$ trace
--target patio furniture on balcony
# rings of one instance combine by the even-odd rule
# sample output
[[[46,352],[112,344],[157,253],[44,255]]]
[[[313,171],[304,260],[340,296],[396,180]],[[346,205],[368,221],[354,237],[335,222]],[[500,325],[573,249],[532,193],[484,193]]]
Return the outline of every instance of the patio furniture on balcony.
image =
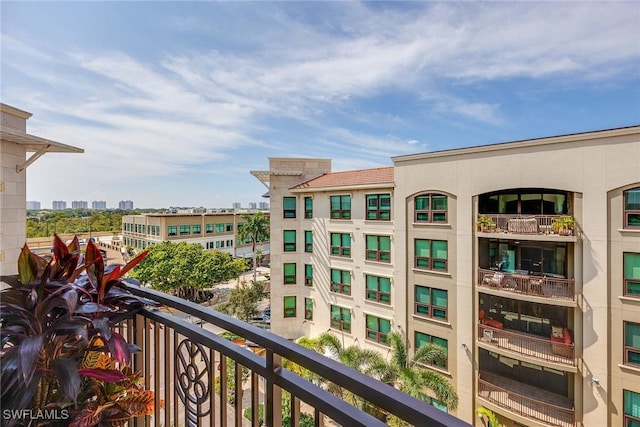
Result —
[[[538,223],[535,217],[529,218],[512,218],[507,221],[507,228],[508,232],[512,233],[525,234],[534,234],[538,233]]]
[[[258,403],[264,403],[264,424],[277,427],[282,426],[282,391],[291,393],[291,413],[292,425],[298,425],[302,412],[314,415],[316,425],[323,425],[322,418],[328,418],[344,426],[385,426],[384,422],[358,409],[320,387],[282,367],[284,358],[361,397],[379,409],[379,414],[392,414],[415,426],[470,427],[466,423],[424,402],[411,397],[392,387],[267,331],[191,302],[157,291],[146,288],[129,287],[132,293],[148,298],[185,315],[181,319],[162,310],[147,310],[119,327],[129,342],[138,345],[142,351],[134,356],[133,370],[143,373],[146,388],[156,391],[155,416],[141,422],[146,425],[165,426],[227,425],[242,426],[247,425],[258,426]],[[224,329],[264,349],[264,357],[217,335]],[[233,393],[226,393],[228,378],[235,378]],[[243,417],[244,410],[251,412],[252,422]],[[186,321],[186,316],[200,320],[196,323]],[[234,375],[226,374],[233,368]],[[164,399],[164,410],[159,400]]]
[[[511,273],[478,268],[478,286],[481,287],[526,295],[571,301],[575,301],[574,279],[570,279],[555,275],[550,275],[539,276]]]
[[[573,357],[573,350],[571,334],[568,328],[564,327],[559,327],[553,326],[552,329],[550,339],[552,343],[552,350],[554,354],[556,354],[568,357]]]
[[[495,326],[491,322],[481,321],[478,330],[478,339],[481,343],[516,354],[571,367],[570,371],[577,366],[575,355],[575,347],[572,342],[568,342],[551,339],[546,339],[535,335],[503,328],[503,324],[499,322],[499,327]]]

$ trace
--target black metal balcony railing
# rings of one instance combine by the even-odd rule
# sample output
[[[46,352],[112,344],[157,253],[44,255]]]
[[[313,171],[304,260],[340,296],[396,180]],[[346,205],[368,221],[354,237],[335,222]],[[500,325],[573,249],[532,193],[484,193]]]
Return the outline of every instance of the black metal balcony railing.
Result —
[[[500,407],[524,417],[535,420],[548,426],[575,427],[575,409],[571,407],[564,407],[544,400],[566,400],[560,396],[529,386],[523,386],[520,390],[513,386],[517,383],[499,376],[483,372],[478,380],[478,396]],[[534,397],[536,393],[541,394],[538,400]]]
[[[571,366],[576,366],[575,351],[575,345],[561,342],[553,342],[549,339],[545,339],[522,333],[496,328],[489,326],[480,324],[478,327],[478,340],[488,345],[513,352],[522,355],[550,362],[558,363]]]
[[[535,276],[522,274],[511,273],[478,268],[478,286],[480,287],[539,297],[557,299],[571,301],[575,301],[575,279],[560,278],[544,276]]]
[[[226,425],[245,426],[259,426],[258,405],[264,402],[264,421],[266,426],[282,426],[282,389],[291,393],[291,426],[297,426],[302,412],[313,414],[316,426],[323,425],[322,418],[327,417],[344,426],[384,426],[384,422],[353,406],[322,388],[283,368],[280,361],[285,358],[297,364],[359,396],[380,409],[382,413],[391,414],[415,426],[432,426],[469,427],[467,423],[424,402],[411,397],[392,387],[267,331],[188,301],[150,289],[131,287],[131,292],[158,302],[169,308],[198,319],[203,323],[199,326],[161,310],[146,310],[120,327],[130,343],[136,343],[143,351],[134,356],[134,370],[142,372],[147,388],[156,392],[155,415],[144,420],[137,420],[136,425],[175,426]],[[264,358],[220,336],[210,330],[211,325],[242,337],[265,350]],[[227,393],[227,370],[235,367],[235,388],[231,400]],[[250,407],[252,421],[243,418],[243,410]],[[243,382],[243,370],[249,372],[249,379]]]

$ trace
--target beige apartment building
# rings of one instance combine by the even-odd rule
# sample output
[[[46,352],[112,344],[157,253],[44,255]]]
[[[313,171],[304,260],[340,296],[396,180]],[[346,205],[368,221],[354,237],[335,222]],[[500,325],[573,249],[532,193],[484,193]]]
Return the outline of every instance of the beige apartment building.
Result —
[[[26,240],[26,171],[29,165],[46,153],[84,153],[82,149],[47,139],[27,133],[27,121],[33,114],[14,107],[0,103],[0,276],[17,274],[17,261],[20,251]]]
[[[411,351],[425,342],[434,342],[448,349],[447,364],[430,367],[451,379],[461,399],[456,415],[469,422],[484,425],[474,412],[479,406],[493,410],[507,426],[640,426],[640,126],[632,127],[395,157],[393,167],[332,173],[330,159],[270,159],[269,171],[251,172],[269,187],[273,249],[271,261],[272,330],[289,338],[313,336],[330,329],[343,338],[345,345],[355,343],[385,351],[384,336],[389,330],[398,330],[406,335]]]
[[[246,242],[241,242],[238,238],[238,232],[244,221],[242,215],[254,213],[222,212],[209,212],[207,213],[148,213],[137,215],[125,215],[122,219],[123,244],[139,250],[146,249],[149,245],[165,241],[178,242],[198,243],[208,250],[219,250],[240,258],[253,258],[252,245]],[[262,250],[265,255],[270,253],[269,241],[259,243],[255,248]],[[265,211],[265,216],[269,218],[269,213]]]

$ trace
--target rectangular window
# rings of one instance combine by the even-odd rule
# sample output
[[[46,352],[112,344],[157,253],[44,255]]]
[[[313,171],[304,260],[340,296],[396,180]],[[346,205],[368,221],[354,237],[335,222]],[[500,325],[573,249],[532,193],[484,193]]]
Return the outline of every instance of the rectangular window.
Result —
[[[284,252],[295,252],[296,250],[296,231],[294,230],[284,230],[283,232],[284,248]]]
[[[366,336],[368,340],[383,344],[387,344],[387,335],[391,329],[391,320],[384,319],[369,315],[366,315]]]
[[[378,236],[366,235],[366,259],[371,261],[390,262],[391,242],[390,236]]]
[[[284,318],[292,318],[296,317],[296,296],[285,296],[283,297],[284,309]]]
[[[215,229],[216,233],[223,233],[225,230],[225,224],[221,223],[219,224],[215,224]]]
[[[639,187],[624,191],[624,228],[640,228],[640,187]]]
[[[313,320],[313,299],[309,298],[305,298],[305,319],[308,320]]]
[[[337,329],[343,331],[350,333],[351,329],[351,309],[338,306],[332,305],[330,306],[331,314],[331,328]]]
[[[447,241],[416,239],[414,241],[415,254],[414,257],[414,265],[416,268],[429,270],[442,271],[447,272],[447,261],[448,257],[447,252]]]
[[[226,222],[225,227],[226,232],[233,232],[233,223],[227,223]]]
[[[390,304],[391,279],[387,277],[382,277],[370,275],[366,275],[366,300],[374,301],[386,304]]]
[[[304,197],[304,201],[305,217],[306,218],[308,219],[313,217],[313,198],[311,197]]]
[[[205,230],[207,234],[210,234],[214,232],[214,224],[206,224],[205,226]]]
[[[640,253],[624,253],[623,256],[624,282],[624,295],[640,298]]]
[[[283,218],[296,218],[296,197],[283,197]]]
[[[448,294],[446,290],[437,289],[415,285],[415,314],[441,320],[447,320]]]
[[[310,253],[314,252],[313,251],[313,235],[312,231],[307,230],[306,232],[305,230],[305,252]]]
[[[415,197],[414,201],[415,221],[418,222],[441,223],[447,223],[447,196],[439,194],[423,194]]]
[[[350,234],[346,233],[330,233],[331,241],[331,255],[339,256],[344,257],[351,257],[351,238]]]
[[[640,427],[640,393],[632,392],[634,391],[624,390],[623,393],[624,421],[624,427]]]
[[[180,235],[186,235],[190,234],[190,226],[188,225],[181,225],[179,226],[180,230]]]
[[[227,247],[233,247],[233,240],[227,240],[226,243]]]
[[[286,285],[292,284],[296,284],[296,263],[284,263],[283,267],[284,283]]]
[[[625,348],[624,346],[625,359],[624,363],[640,367],[640,323],[624,322],[624,332]]]
[[[346,295],[351,295],[351,272],[345,270],[331,269],[331,291],[334,292]]]
[[[305,286],[313,286],[313,266],[310,264],[305,264]]]
[[[351,198],[348,194],[343,196],[330,196],[331,219],[351,219]]]
[[[168,236],[176,236],[177,234],[177,226],[168,226]]]
[[[192,225],[192,233],[195,234],[200,234],[201,232],[201,225],[197,224],[199,225]]]
[[[438,345],[442,347],[446,351],[448,351],[448,340],[444,339],[416,331],[415,334],[415,348],[416,350],[428,343],[433,343]],[[433,365],[443,368],[447,369],[447,360],[443,360],[439,361],[434,361]]]
[[[374,194],[372,195],[366,195],[366,220],[390,220],[391,206],[391,194]]]

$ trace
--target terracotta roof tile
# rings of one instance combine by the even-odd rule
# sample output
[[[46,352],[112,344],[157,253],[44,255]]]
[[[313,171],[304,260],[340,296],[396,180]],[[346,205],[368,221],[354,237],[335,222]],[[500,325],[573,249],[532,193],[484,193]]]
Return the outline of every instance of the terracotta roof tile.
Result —
[[[304,182],[293,187],[290,189],[296,189],[319,188],[379,184],[394,184],[394,167],[383,167],[378,168],[366,169],[328,173]]]

